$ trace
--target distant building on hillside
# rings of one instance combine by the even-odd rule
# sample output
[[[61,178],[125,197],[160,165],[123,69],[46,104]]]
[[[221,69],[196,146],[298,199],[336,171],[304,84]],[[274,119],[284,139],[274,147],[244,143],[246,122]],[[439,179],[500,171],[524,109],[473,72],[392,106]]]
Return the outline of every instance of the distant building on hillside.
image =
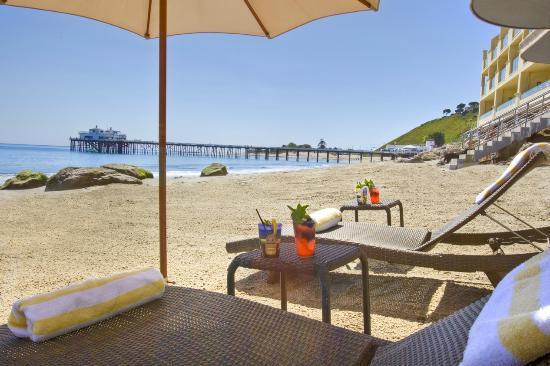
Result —
[[[121,134],[120,131],[117,131],[110,128],[107,130],[100,129],[96,124],[95,128],[89,129],[89,132],[79,132],[79,138],[85,140],[96,140],[119,141],[126,140],[126,134]]]
[[[427,139],[425,142],[425,151],[431,151],[435,146],[436,148],[435,140],[431,139]]]
[[[384,151],[398,153],[418,153],[426,151],[426,146],[422,145],[395,145],[387,144],[383,150]]]
[[[550,64],[545,64],[529,62],[522,59],[523,54],[544,41],[542,37],[549,36],[544,30],[530,30],[512,29],[501,27],[499,34],[492,39],[489,50],[484,50],[482,59],[481,90],[479,109],[478,126],[482,125],[531,100],[550,90]]]

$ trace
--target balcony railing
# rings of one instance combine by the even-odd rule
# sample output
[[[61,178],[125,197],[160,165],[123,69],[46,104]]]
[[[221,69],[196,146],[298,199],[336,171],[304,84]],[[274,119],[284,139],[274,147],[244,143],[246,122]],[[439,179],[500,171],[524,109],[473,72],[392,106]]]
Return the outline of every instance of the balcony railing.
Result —
[[[519,126],[525,126],[534,119],[550,111],[550,90],[549,90],[522,104],[503,113],[499,116],[473,129],[466,132],[462,135],[463,146],[467,146],[472,149],[475,146],[480,146],[486,142],[494,140],[508,131],[510,131]],[[490,111],[480,116],[480,119],[485,118]],[[503,108],[501,104],[500,108]]]
[[[491,109],[487,111],[479,116],[479,118],[480,120],[485,118],[489,116],[493,113],[493,110]]]
[[[548,80],[532,88],[521,94],[521,99],[527,98],[528,97],[548,87],[550,87],[550,80]]]
[[[496,47],[495,45],[495,48],[491,50],[491,58],[492,60],[496,58],[498,54],[499,50],[499,48],[498,43]]]
[[[501,49],[503,49],[507,47],[508,43],[508,36],[506,35],[502,38],[501,43]]]
[[[520,44],[520,53],[526,50],[534,41],[538,39],[538,37],[546,30],[542,29],[538,29],[540,30],[529,30],[528,34],[527,35]]]
[[[513,98],[503,103],[496,107],[496,110],[497,112],[502,110],[510,106],[515,103],[517,99],[515,98]]]

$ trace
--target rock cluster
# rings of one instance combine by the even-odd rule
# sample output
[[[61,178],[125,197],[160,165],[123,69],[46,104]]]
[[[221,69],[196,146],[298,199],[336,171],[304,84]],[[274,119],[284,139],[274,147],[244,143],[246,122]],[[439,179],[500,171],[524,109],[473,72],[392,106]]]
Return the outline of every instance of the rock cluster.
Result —
[[[153,174],[149,171],[138,166],[122,164],[108,164],[99,168],[93,167],[69,167],[62,169],[54,175],[48,179],[45,174],[28,170],[21,171],[13,178],[7,180],[0,188],[0,190],[9,189],[28,189],[46,186],[45,191],[54,191],[76,189],[110,184],[114,183],[129,184],[142,184],[142,180],[148,178],[153,178]]]
[[[224,176],[228,174],[228,172],[226,166],[222,164],[218,163],[213,163],[201,170],[201,177],[216,176]]]
[[[12,190],[29,189],[41,187],[45,185],[48,179],[46,175],[40,172],[36,172],[31,170],[22,170],[13,178],[8,179],[1,187],[0,185],[0,190]]]
[[[459,157],[460,154],[463,154],[467,151],[460,144],[450,143],[433,149],[432,151],[429,151],[418,154],[417,156],[424,161],[439,160],[437,165],[442,165],[450,163],[451,160]]]
[[[102,168],[109,169],[113,170],[125,175],[128,175],[141,180],[150,178],[154,178],[152,172],[138,166],[125,164],[109,164],[101,166]]]
[[[112,169],[100,168],[92,168],[68,167],[61,170],[50,178],[46,185],[46,191],[55,191],[77,189],[89,187],[106,185],[114,183],[129,184],[142,184],[141,180],[132,176],[120,173]]]

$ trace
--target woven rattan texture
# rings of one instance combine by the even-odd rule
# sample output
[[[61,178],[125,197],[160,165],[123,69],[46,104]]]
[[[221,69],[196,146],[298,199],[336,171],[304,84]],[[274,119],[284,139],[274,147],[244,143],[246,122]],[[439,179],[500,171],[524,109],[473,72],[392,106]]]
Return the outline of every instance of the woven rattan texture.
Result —
[[[374,347],[383,342],[367,336],[246,300],[207,291],[176,287],[167,287],[165,296],[161,299],[113,318],[75,332],[41,343],[35,343],[14,337],[5,326],[0,327],[0,365],[210,365],[354,365],[366,361],[373,353]]]

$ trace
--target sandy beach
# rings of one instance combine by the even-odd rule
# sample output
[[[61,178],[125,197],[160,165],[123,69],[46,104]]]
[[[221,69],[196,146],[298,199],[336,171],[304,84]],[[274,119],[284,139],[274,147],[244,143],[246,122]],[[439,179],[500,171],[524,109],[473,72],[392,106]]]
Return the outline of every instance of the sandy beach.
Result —
[[[228,239],[257,234],[255,207],[267,217],[274,217],[290,225],[290,216],[286,204],[310,204],[313,210],[326,207],[338,207],[352,198],[351,191],[356,180],[370,176],[381,188],[381,197],[399,198],[403,202],[406,226],[435,229],[470,205],[476,194],[504,170],[504,165],[476,166],[454,172],[428,163],[402,164],[385,162],[346,165],[298,171],[208,178],[171,179],[168,190],[169,278],[178,285],[226,293],[226,267],[234,256],[226,253],[224,244]],[[18,298],[49,290],[93,276],[104,276],[141,267],[158,266],[157,181],[151,180],[140,186],[116,185],[64,192],[44,192],[42,188],[26,191],[0,191],[0,319],[7,319],[11,304]],[[489,293],[492,288],[484,274],[443,272],[370,261],[373,336],[396,341]],[[550,204],[550,167],[540,167],[526,176],[504,196],[503,204],[535,225],[548,226]],[[360,275],[355,265],[342,268],[333,275],[332,324],[362,331]],[[321,319],[319,286],[316,278],[291,278],[289,285],[289,311],[317,319]],[[240,269],[237,273],[237,296],[279,307],[279,284],[266,284],[266,273]],[[433,250],[444,252],[490,252],[488,247],[455,247],[440,245]],[[478,231],[499,230],[488,219],[479,218],[466,229]],[[383,212],[362,212],[359,219],[385,224],[385,216]],[[517,245],[507,251],[533,251],[530,247]],[[343,219],[353,221],[353,213],[346,212]],[[510,221],[498,214],[505,222]]]

